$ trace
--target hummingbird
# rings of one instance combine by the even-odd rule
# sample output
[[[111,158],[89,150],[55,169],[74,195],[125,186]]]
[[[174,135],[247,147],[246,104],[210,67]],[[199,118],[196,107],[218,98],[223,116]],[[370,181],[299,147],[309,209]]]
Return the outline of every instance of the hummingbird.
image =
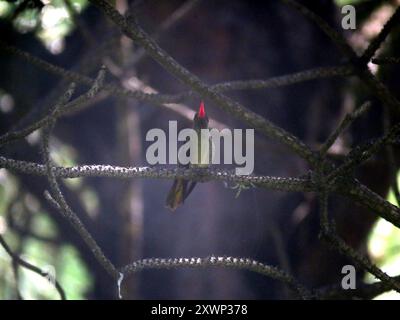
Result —
[[[209,163],[209,159],[210,155],[209,148],[203,146],[207,143],[207,147],[209,141],[202,141],[201,136],[201,129],[208,129],[209,120],[207,115],[205,111],[204,102],[201,100],[199,110],[195,114],[193,120],[193,129],[196,131],[198,139],[198,144],[197,148],[189,148],[194,151],[190,156],[191,160],[190,164],[184,166],[184,167],[197,168],[207,167]],[[176,178],[167,196],[166,203],[166,207],[173,211],[175,211],[185,200],[190,194],[193,190],[196,184],[195,181],[186,180],[182,178]]]

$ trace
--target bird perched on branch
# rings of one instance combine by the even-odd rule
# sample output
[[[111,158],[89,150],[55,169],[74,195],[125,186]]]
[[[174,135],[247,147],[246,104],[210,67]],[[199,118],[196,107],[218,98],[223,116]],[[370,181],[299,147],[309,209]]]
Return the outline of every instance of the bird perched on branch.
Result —
[[[183,167],[200,168],[208,167],[209,163],[210,155],[209,140],[202,139],[201,130],[204,129],[208,129],[209,119],[205,111],[204,102],[201,101],[199,109],[195,114],[193,121],[193,128],[197,135],[197,146],[193,146],[189,149],[191,162]],[[183,179],[182,177],[175,179],[166,199],[166,207],[173,211],[174,211],[181,205],[194,189],[196,182]]]

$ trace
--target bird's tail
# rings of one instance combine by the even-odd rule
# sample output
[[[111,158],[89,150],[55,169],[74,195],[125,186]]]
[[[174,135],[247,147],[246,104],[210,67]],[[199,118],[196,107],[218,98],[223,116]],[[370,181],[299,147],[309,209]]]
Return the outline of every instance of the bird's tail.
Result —
[[[181,178],[176,178],[178,179],[175,179],[173,184],[167,196],[166,203],[166,207],[170,209],[171,211],[175,211],[180,205],[184,203],[185,199],[189,196],[193,189],[196,184],[196,182],[186,180]]]

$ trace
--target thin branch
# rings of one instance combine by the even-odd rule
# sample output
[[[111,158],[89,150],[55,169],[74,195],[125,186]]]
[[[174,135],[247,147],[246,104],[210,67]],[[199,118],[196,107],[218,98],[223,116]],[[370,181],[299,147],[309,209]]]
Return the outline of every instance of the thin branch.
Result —
[[[9,53],[19,57],[25,60],[33,65],[35,65],[46,71],[55,75],[61,76],[65,79],[91,87],[93,85],[95,80],[90,77],[71,71],[67,70],[63,68],[50,63],[44,60],[34,56],[26,52],[0,41],[0,48]],[[113,94],[113,95],[138,99],[138,100],[151,102],[155,103],[166,102],[171,98],[167,95],[164,96],[159,94],[156,95],[146,94],[140,91],[135,91],[125,90],[113,84],[105,84],[103,89]]]
[[[359,117],[368,111],[371,105],[372,104],[368,101],[352,112],[347,114],[346,115],[339,125],[334,131],[327,139],[322,146],[320,150],[320,154],[323,158],[324,157],[329,149],[334,143],[339,136],[341,134]]]
[[[236,90],[261,89],[266,89],[282,87],[312,80],[341,76],[349,76],[353,74],[353,67],[349,65],[344,65],[342,66],[320,67],[285,75],[274,77],[264,80],[251,80],[233,81],[212,85],[211,88],[220,92]]]
[[[171,14],[168,18],[163,21],[158,29],[154,35],[155,38],[159,38],[162,33],[165,32],[175,25],[183,18],[193,9],[197,6],[196,5],[200,3],[200,1],[198,0],[187,0]]]
[[[400,102],[395,96],[391,94],[390,90],[380,81],[374,76],[368,68],[361,68],[357,70],[357,72],[359,77],[375,96],[385,105],[389,107],[394,111],[399,112],[400,108]]]
[[[274,77],[268,79],[244,80],[225,82],[212,85],[209,88],[223,92],[235,90],[244,90],[265,89],[281,87],[312,80],[340,76],[349,76],[354,74],[354,68],[350,65],[328,67],[320,67],[285,75]],[[0,47],[6,51],[17,56],[49,73],[59,76],[65,79],[79,83],[84,85],[91,86],[95,80],[79,73],[70,71],[34,56],[29,53],[4,43],[0,41]],[[140,90],[132,90],[119,87],[113,84],[106,84],[103,89],[109,93],[118,97],[123,97],[132,98],[157,104],[176,103],[180,102],[189,97],[193,96],[195,93],[191,91],[171,95],[156,93],[144,93]],[[138,95],[137,92],[142,92],[143,95]]]
[[[19,256],[13,253],[12,249],[9,246],[1,234],[0,235],[0,244],[11,258],[13,262],[19,266],[23,267],[47,279],[48,279],[49,275],[48,272],[44,271],[32,264],[26,261]],[[54,286],[60,296],[61,300],[66,300],[66,296],[64,290],[58,281],[54,279]]]
[[[400,64],[400,57],[377,57],[372,59],[372,63],[379,65],[385,65]]]
[[[12,141],[24,138],[25,137],[34,131],[46,125],[50,122],[50,117],[46,116],[32,125],[21,130],[17,131],[12,131],[0,136],[0,147]],[[76,87],[75,83],[72,83],[69,88],[54,106],[49,110],[58,110],[60,106],[66,105],[64,104],[71,99]]]
[[[141,90],[147,93],[156,94],[159,92],[156,89],[146,84],[138,78],[130,75],[129,77],[129,81],[125,81],[124,76],[124,68],[119,67],[115,64],[110,59],[106,58],[105,63],[110,71],[115,77],[119,78],[122,86],[127,89],[132,90]],[[189,108],[188,106],[181,103],[163,103],[162,106],[191,121],[193,120],[193,109]],[[209,127],[221,130],[229,126],[218,121],[214,118],[209,118]],[[190,92],[179,95],[176,95],[177,101],[182,99],[178,96],[190,96],[192,92]]]
[[[204,258],[195,257],[187,258],[174,258],[162,259],[156,258],[139,260],[122,268],[121,271],[125,277],[131,274],[142,270],[153,269],[165,269],[184,268],[191,267],[189,268],[209,267],[220,266],[238,269],[243,269],[258,273],[264,276],[270,277],[276,280],[283,282],[296,292],[297,292],[302,299],[308,299],[312,298],[312,294],[292,276],[281,270],[275,267],[267,265],[252,259],[245,258],[229,257],[211,256]]]
[[[199,171],[199,170],[176,168],[170,169],[162,167],[124,167],[105,165],[84,165],[73,167],[53,167],[52,171],[57,178],[98,177],[133,178],[174,179],[178,177],[200,182],[210,181],[214,180],[221,181],[226,181],[235,183],[252,185],[272,190],[299,192],[317,191],[318,188],[310,177],[302,178],[287,178],[263,176],[241,176],[235,175],[233,171],[228,171],[208,169]],[[336,186],[330,185],[331,191],[350,197],[385,219],[400,227],[400,210],[396,207],[357,181],[355,180],[349,180],[349,185],[340,183]],[[46,176],[46,170],[45,166],[36,163],[16,160],[7,158],[0,156],[0,168],[3,168],[20,173]]]
[[[280,0],[285,4],[289,5],[298,11],[303,15],[312,21],[325,33],[347,58],[351,61],[357,57],[354,51],[347,42],[345,38],[337,31],[332,28],[326,21],[305,6],[296,1],[292,0]]]
[[[397,137],[400,131],[400,123],[391,128],[383,137],[368,142],[354,148],[345,159],[342,165],[330,171],[325,178],[327,185],[336,185],[335,192],[348,196],[377,213],[383,218],[400,228],[400,209],[387,201],[351,177],[351,171],[377,153],[381,148],[390,143]]]
[[[86,229],[78,217],[69,207],[62,195],[61,191],[59,189],[52,192],[58,191],[57,197],[63,204],[59,204],[52,196],[48,191],[45,191],[44,195],[46,199],[56,210],[60,212],[65,219],[69,221],[79,235],[91,250],[96,259],[99,263],[107,272],[113,279],[117,279],[119,275],[115,267],[104,254],[101,249],[91,235]]]
[[[180,6],[160,24],[160,26],[152,36],[153,39],[159,39],[161,35],[170,29],[174,26],[192,10],[201,1],[197,0],[187,0]],[[142,47],[136,51],[131,62],[132,64],[136,64],[142,60],[146,53],[146,52]]]
[[[53,110],[52,114],[50,114],[50,122],[43,132],[42,141],[42,154],[46,169],[46,174],[48,178],[52,195],[46,191],[44,195],[47,201],[68,220],[80,236],[88,246],[99,263],[108,273],[113,278],[117,280],[119,273],[109,259],[105,256],[103,252],[91,235],[86,229],[78,217],[71,209],[67,203],[58,185],[55,175],[53,171],[54,169],[49,151],[49,137],[56,120],[54,115],[57,110]]]
[[[327,176],[327,180],[331,182],[338,177],[345,176],[347,172],[348,172],[361,164],[377,153],[379,149],[386,145],[390,143],[399,135],[400,131],[400,122],[391,128],[387,134],[380,138],[369,141],[363,144],[352,149],[352,151],[347,155],[345,160],[342,165],[334,170]]]
[[[30,125],[23,129],[16,131],[12,131],[0,136],[0,146],[2,146],[13,141],[24,138],[25,137],[34,131],[49,125],[51,121],[65,114],[69,114],[80,108],[84,105],[89,101],[92,100],[101,89],[103,85],[105,76],[105,67],[103,66],[100,70],[97,76],[90,89],[84,94],[80,96],[73,101],[67,103],[71,98],[76,86],[73,82],[70,87],[64,95],[60,99],[50,110],[53,109],[55,113],[51,112],[39,120]]]
[[[331,286],[317,290],[316,292],[320,299],[326,300],[339,299],[372,299],[377,296],[386,292],[392,290],[390,286],[386,281],[380,281],[372,283],[357,283],[356,289],[348,290],[344,290],[341,285]],[[392,279],[400,283],[400,276],[397,276]]]
[[[392,144],[388,144],[387,146],[386,144],[386,150],[389,170],[389,174],[391,181],[391,185],[398,207],[400,204],[400,194],[398,182],[398,167],[397,165],[395,156],[393,146]],[[390,131],[391,121],[390,116],[390,112],[388,108],[384,108],[383,121],[383,126],[385,135],[386,134]]]
[[[25,222],[21,225],[20,221],[14,215],[11,209],[11,201],[6,211],[5,209],[6,215],[6,219],[7,227],[11,230],[18,234],[21,238],[30,237],[42,242],[50,243],[51,244],[58,245],[62,244],[62,240],[57,237],[45,236],[36,232],[33,230],[31,230],[31,222],[27,226]],[[15,201],[22,201],[21,197],[17,197]]]
[[[371,59],[392,30],[399,22],[400,20],[400,6],[398,6],[394,13],[391,17],[386,23],[379,34],[371,41],[368,47],[364,52],[362,56],[363,61],[370,61]]]
[[[331,246],[334,249],[351,259],[355,263],[363,268],[373,275],[378,279],[379,279],[392,289],[397,290],[395,291],[400,292],[400,283],[397,282],[396,278],[393,278],[388,275],[371,262],[368,258],[361,255],[356,251],[352,248],[347,245],[340,237],[336,235],[336,232],[333,232],[331,228],[322,231],[323,237]]]
[[[175,168],[155,167],[125,167],[106,165],[83,165],[72,167],[53,167],[52,171],[57,178],[99,177],[130,178],[143,178],[166,179],[184,178],[190,180],[201,182],[212,181],[226,181],[236,183],[252,185],[274,190],[289,191],[313,191],[313,186],[310,180],[305,178],[290,178],[263,176],[256,176],[236,175],[234,170],[199,169],[187,169],[179,167]],[[0,156],[0,168],[4,168],[10,170],[21,173],[46,176],[46,166],[31,162],[21,161],[7,158]]]
[[[398,168],[395,157],[393,147],[392,145],[388,145],[386,148],[389,168],[391,180],[391,185],[393,192],[394,195],[398,205],[400,205],[400,192],[398,182]]]
[[[304,82],[318,79],[329,78],[340,76],[350,76],[354,74],[354,68],[350,65],[326,67],[320,67],[285,75],[273,77],[266,79],[259,79],[241,80],[224,82],[210,85],[210,89],[220,92],[226,92],[238,90],[254,90],[278,88],[281,87],[288,86]],[[189,91],[173,95],[163,95],[163,97],[168,97],[168,102],[162,104],[167,108],[171,104],[169,101],[179,102],[197,95],[197,93],[191,90]],[[156,94],[157,92],[153,90],[145,90],[147,93]],[[139,83],[140,79],[134,79]],[[145,87],[149,89],[149,86]]]
[[[350,187],[346,184],[341,185],[341,187],[337,187],[336,191],[337,193],[351,198],[371,211],[377,214],[394,225],[398,228],[400,228],[400,209],[396,206],[387,201],[379,195],[357,181],[355,181]]]
[[[345,243],[337,234],[334,224],[329,221],[328,212],[328,194],[323,191],[320,195],[320,222],[321,232],[320,236],[325,240],[326,240],[331,247],[352,260],[358,265],[369,272],[377,278],[384,282],[393,289],[400,292],[400,283],[396,283],[398,282],[385,273],[370,261],[368,258],[361,255],[352,248]]]
[[[319,194],[319,201],[320,209],[319,207],[320,215],[320,225],[323,232],[327,232],[329,230],[329,226],[328,207],[328,193],[325,191],[327,190],[322,190]]]

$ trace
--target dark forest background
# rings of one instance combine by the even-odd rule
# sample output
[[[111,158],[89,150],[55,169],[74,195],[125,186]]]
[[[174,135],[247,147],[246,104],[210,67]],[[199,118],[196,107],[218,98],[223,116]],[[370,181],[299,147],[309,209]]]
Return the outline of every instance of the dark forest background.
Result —
[[[250,188],[235,198],[236,191],[217,181],[198,184],[183,206],[172,214],[165,206],[165,198],[172,180],[138,179],[79,178],[60,181],[64,196],[111,261],[118,267],[143,258],[191,257],[215,255],[242,256],[280,267],[309,288],[319,288],[340,283],[342,266],[353,262],[319,240],[318,197],[315,193],[290,193]],[[337,65],[343,62],[343,58],[330,39],[315,25],[291,8],[278,1],[166,1],[158,0],[138,1],[116,0],[115,5],[120,12],[133,11],[142,27],[157,39],[157,43],[178,61],[208,84],[233,80],[264,79],[314,68]],[[83,0],[20,1],[16,2],[0,1],[0,41],[68,70],[95,77],[102,64],[107,68],[107,81],[132,89],[150,87],[161,93],[179,93],[188,89],[144,53],[139,45],[123,36],[115,25],[97,8]],[[43,191],[49,187],[45,177],[20,174],[0,169],[0,231],[14,251],[29,261],[44,268],[54,265],[57,278],[70,299],[117,299],[117,284],[95,260],[90,250],[65,219],[44,200]],[[192,126],[190,120],[199,104],[199,97],[186,97],[180,107],[162,108],[151,103],[99,93],[86,109],[58,120],[49,146],[58,165],[101,164],[124,166],[145,166],[146,132],[153,128],[168,128],[168,120],[177,120],[180,128]],[[353,146],[382,135],[384,126],[384,107],[356,77],[332,77],[271,89],[233,91],[226,93],[252,110],[297,136],[316,150],[333,130],[344,115],[367,100],[371,100],[371,109],[342,134],[328,154],[334,161],[343,158]],[[123,280],[123,296],[127,299],[285,299],[296,297],[282,283],[248,271],[219,268],[179,269],[170,270],[143,270]],[[68,87],[69,81],[49,73],[5,50],[0,46],[0,126],[2,135],[12,128],[22,128],[41,116]],[[371,238],[376,235],[377,215],[342,196],[333,195],[329,203],[330,215],[335,218],[338,233],[349,245],[381,265],[389,258],[399,267],[398,248],[399,232],[385,224],[386,238],[377,240],[384,253],[375,257],[371,249]],[[360,52],[379,31],[398,5],[395,1],[353,1],[357,11],[357,29],[346,31],[341,28],[341,1],[301,1],[346,37],[353,47]],[[43,278],[14,265],[0,247],[0,299],[33,298],[58,298],[57,293]],[[255,174],[288,177],[306,175],[310,169],[307,163],[277,143],[256,133]],[[386,199],[397,173],[388,164],[388,154],[383,150],[355,170],[356,178]],[[0,156],[41,163],[39,133],[1,147]],[[393,94],[399,98],[399,64],[387,66],[370,65]],[[215,123],[233,128],[246,128],[206,99],[206,110]],[[395,57],[399,55],[400,31],[397,27],[378,52]],[[357,279],[363,281],[367,276],[363,270],[357,268]],[[78,85],[77,93],[86,91],[87,87]]]

